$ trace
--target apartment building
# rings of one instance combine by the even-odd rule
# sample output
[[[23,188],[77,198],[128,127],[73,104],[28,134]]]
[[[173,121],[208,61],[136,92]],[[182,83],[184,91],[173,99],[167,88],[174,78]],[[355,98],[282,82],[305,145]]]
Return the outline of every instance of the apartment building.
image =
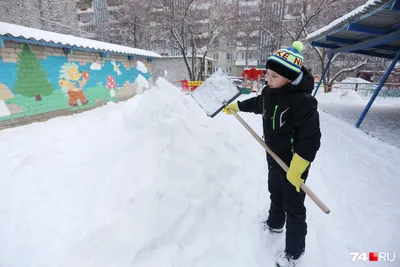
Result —
[[[208,37],[210,26],[210,22],[209,17],[211,16],[212,4],[198,2],[200,3],[191,3],[191,11],[188,15],[193,22],[188,25],[182,25],[179,35],[183,37],[182,40],[186,55],[192,55],[192,49],[193,45],[189,31],[194,34],[195,47],[199,48],[195,56],[201,56],[205,52],[201,50],[201,47],[205,46]],[[151,49],[157,52],[163,56],[182,56],[182,52],[175,38],[170,34],[166,34],[153,42]],[[189,1],[187,0],[164,0],[163,5],[169,9],[168,11],[169,15],[176,14],[178,21],[182,15],[180,12],[185,10]],[[153,16],[164,16],[162,9],[159,7],[155,6]],[[156,22],[153,27],[157,27]]]
[[[108,41],[112,41],[112,38],[117,35],[117,32],[119,27],[119,23],[121,23],[118,18],[118,10],[123,8],[123,0],[78,0],[76,4],[78,16],[79,26],[82,31],[81,35],[85,38]]]
[[[253,67],[260,68],[265,68],[266,59],[281,42],[279,31],[279,23],[283,15],[284,0],[235,0],[236,7],[237,9],[235,13],[236,21],[235,31],[221,39],[218,46],[210,52],[210,56],[218,61],[214,62],[213,72],[220,68],[226,73],[231,76],[240,77],[244,69]]]
[[[213,60],[207,56],[201,67],[201,59],[205,51],[202,49],[206,46],[209,39],[210,23],[210,16],[212,16],[212,5],[206,1],[202,3],[200,2],[192,4],[189,14],[191,22],[187,24],[183,24],[178,28],[180,29],[179,36],[182,37],[182,44],[189,64],[192,64],[192,59],[195,59],[193,72],[197,73],[200,67],[203,69],[203,75],[207,75],[211,74]],[[170,34],[166,34],[153,41],[150,50],[155,51],[164,57],[164,63],[169,62],[174,65],[175,72],[180,73],[181,79],[188,78],[187,72],[183,57],[182,50],[178,44],[177,40]],[[184,18],[182,16],[185,11],[189,1],[185,0],[164,0],[163,7],[168,9],[167,11],[168,15],[176,14],[175,23]],[[153,16],[164,16],[161,6],[155,5]],[[180,71],[176,68],[179,64],[185,67]],[[195,53],[192,48],[196,47]],[[180,75],[177,74],[174,76],[178,77]],[[170,71],[171,77],[173,71]],[[157,27],[156,23],[153,27]]]
[[[0,20],[4,22],[50,31],[65,34],[71,34],[79,36],[78,23],[74,3],[68,0],[60,0],[56,1],[52,0],[0,0]]]
[[[299,3],[294,0],[214,0],[214,3],[230,3],[236,6],[234,14],[235,18],[234,26],[230,32],[218,40],[218,46],[208,51],[207,55],[213,59],[211,73],[215,72],[218,68],[222,68],[224,72],[231,76],[240,77],[244,69],[252,67],[265,68],[266,60],[276,49],[282,45],[287,45],[290,39],[280,26],[283,20],[295,20],[299,14]],[[197,27],[198,29],[202,29],[203,33],[198,35],[206,37],[210,26],[210,21],[208,18],[215,16],[221,16],[213,8],[211,4],[200,4],[197,8],[196,13],[200,14]],[[156,51],[164,56],[181,56],[182,54],[180,50],[176,48],[177,44],[173,37],[155,41],[152,50]],[[172,9],[178,9],[185,6],[186,0],[165,0],[165,4]],[[191,56],[191,50],[189,34],[184,42],[187,49],[186,54]],[[200,39],[196,39],[197,46],[201,48],[202,44]],[[201,56],[204,52],[198,49],[197,56]]]

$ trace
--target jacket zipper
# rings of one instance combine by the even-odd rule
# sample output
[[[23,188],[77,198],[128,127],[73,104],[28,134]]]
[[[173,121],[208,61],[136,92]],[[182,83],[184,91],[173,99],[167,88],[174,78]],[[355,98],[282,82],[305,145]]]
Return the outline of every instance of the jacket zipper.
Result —
[[[272,120],[273,120],[273,130],[275,130],[275,120],[276,114],[278,107],[278,105],[276,105],[275,108]]]
[[[291,144],[292,149],[291,149],[293,156],[294,154],[294,147],[293,142],[294,144],[294,140],[292,137],[290,138]]]

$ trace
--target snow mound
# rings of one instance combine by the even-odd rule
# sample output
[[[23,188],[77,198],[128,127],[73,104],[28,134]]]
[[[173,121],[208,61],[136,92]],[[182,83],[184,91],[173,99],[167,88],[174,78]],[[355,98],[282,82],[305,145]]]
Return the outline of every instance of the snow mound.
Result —
[[[359,94],[355,91],[349,90],[344,91],[346,92],[340,92],[339,97],[341,99],[347,100],[351,102],[364,102],[364,101]]]
[[[0,165],[2,169],[0,181],[0,265],[10,267],[28,266],[33,267],[112,267],[144,267],[161,266],[192,267],[273,266],[277,256],[284,248],[284,235],[273,237],[263,233],[261,223],[268,216],[269,198],[265,151],[234,117],[222,114],[210,119],[192,98],[181,93],[179,89],[160,78],[155,87],[123,103],[111,104],[73,116],[56,118],[46,122],[0,131]],[[308,224],[307,251],[299,266],[347,266],[351,260],[350,252],[376,251],[399,252],[399,225],[400,211],[396,206],[400,199],[397,191],[400,186],[399,172],[400,151],[367,135],[347,124],[321,112],[322,145],[307,181],[308,185],[333,211],[327,216],[310,200],[306,200]],[[241,114],[258,135],[262,135],[261,115]]]
[[[145,73],[149,72],[148,71],[148,70],[144,63],[140,61],[137,61],[137,69],[142,72]]]
[[[345,83],[356,83],[368,84],[372,83],[364,79],[357,77],[348,77],[344,79],[340,82]]]
[[[136,96],[125,103],[106,106],[74,116],[57,118],[44,123],[39,123],[0,132],[0,150],[9,152],[0,158],[2,169],[0,185],[0,229],[1,263],[8,267],[98,266],[210,266],[257,265],[255,254],[264,252],[258,230],[260,218],[259,211],[264,209],[268,198],[266,185],[260,185],[253,177],[266,177],[262,148],[255,142],[248,143],[249,151],[238,150],[247,144],[239,135],[230,135],[231,124],[218,118],[210,119],[189,96],[185,96],[175,87],[160,78],[155,88]],[[240,238],[241,242],[226,243],[227,237]],[[36,140],[33,135],[42,137]],[[249,196],[246,191],[254,192]],[[236,131],[243,134],[245,130]]]
[[[348,90],[341,90],[343,91],[337,90],[339,91],[328,92],[330,93],[325,93],[322,91],[317,93],[316,98],[318,102],[329,103],[333,103],[354,104],[365,104],[366,102],[356,91]]]
[[[343,80],[340,82],[335,82],[332,86],[334,90],[353,90],[357,89],[364,90],[375,90],[377,86],[377,85],[358,77],[347,77],[347,78]]]
[[[137,81],[138,85],[143,89],[148,89],[149,87],[149,82],[140,74],[139,74],[136,81]]]

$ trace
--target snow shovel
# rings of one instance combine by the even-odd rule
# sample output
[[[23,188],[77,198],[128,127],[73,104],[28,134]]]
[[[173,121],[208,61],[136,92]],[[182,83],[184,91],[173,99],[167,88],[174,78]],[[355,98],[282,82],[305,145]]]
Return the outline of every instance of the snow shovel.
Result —
[[[235,100],[241,94],[240,90],[236,87],[226,74],[220,69],[202,83],[191,95],[194,99],[206,113],[209,117],[213,118],[228,104]],[[285,162],[280,159],[278,155],[273,152],[267,145],[247,123],[235,112],[231,110],[231,112],[234,116],[251,134],[265,149],[270,156],[287,172],[288,171],[288,167]],[[316,204],[324,213],[329,214],[331,210],[303,183],[301,183],[301,188]]]

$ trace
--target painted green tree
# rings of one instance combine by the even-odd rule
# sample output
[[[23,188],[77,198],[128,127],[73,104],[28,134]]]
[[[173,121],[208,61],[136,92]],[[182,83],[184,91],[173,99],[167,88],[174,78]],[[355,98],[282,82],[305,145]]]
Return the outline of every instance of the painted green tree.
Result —
[[[43,69],[41,65],[40,61],[33,52],[32,52],[27,44],[25,44],[21,53],[18,55],[19,59],[17,65],[17,77],[15,87],[15,94],[20,94],[26,97],[35,97],[36,101],[42,101],[42,96],[47,96],[51,95],[55,88],[48,80],[47,73]]]

